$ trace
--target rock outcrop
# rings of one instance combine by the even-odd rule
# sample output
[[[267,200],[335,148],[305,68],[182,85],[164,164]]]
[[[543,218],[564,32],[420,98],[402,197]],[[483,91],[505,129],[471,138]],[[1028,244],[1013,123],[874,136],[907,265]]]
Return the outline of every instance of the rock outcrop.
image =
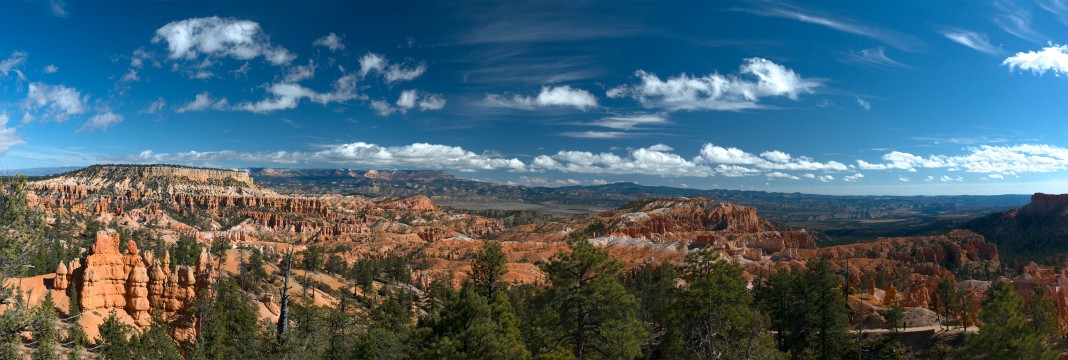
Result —
[[[188,340],[195,336],[195,320],[190,310],[197,293],[208,289],[214,278],[213,261],[205,249],[195,267],[181,266],[171,272],[169,254],[165,254],[162,259],[153,256],[151,252],[141,252],[131,240],[124,255],[119,250],[119,234],[113,230],[102,230],[96,234],[96,240],[92,249],[92,254],[72,262],[69,268],[62,264],[57,268],[54,288],[58,290],[65,289],[69,286],[77,286],[80,290],[80,296],[77,300],[83,311],[97,311],[104,313],[123,311],[131,317],[137,326],[146,327],[151,323],[150,310],[155,307],[163,309],[165,319],[171,319],[171,329],[178,340]]]

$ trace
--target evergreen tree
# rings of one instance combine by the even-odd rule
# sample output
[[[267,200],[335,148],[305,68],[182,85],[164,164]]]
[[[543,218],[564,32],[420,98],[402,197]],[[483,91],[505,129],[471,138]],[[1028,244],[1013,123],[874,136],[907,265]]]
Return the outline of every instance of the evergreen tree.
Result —
[[[57,345],[59,338],[59,332],[56,325],[58,318],[55,308],[55,304],[50,292],[48,292],[40,305],[37,306],[34,312],[33,320],[31,329],[33,338],[35,345],[35,349],[32,358],[35,360],[51,360],[58,359]]]
[[[957,292],[956,285],[949,278],[943,280],[937,285],[934,298],[934,303],[936,311],[943,317],[943,321],[947,326],[957,320],[956,316],[961,303],[957,300],[959,296]]]
[[[42,216],[29,207],[25,176],[15,176],[0,185],[0,304],[6,304],[5,310],[0,316],[0,358],[19,358],[20,334],[30,327],[32,318],[31,309],[27,307],[23,298],[16,291],[16,287],[6,285],[8,278],[24,275],[37,248],[42,243],[46,225]]]
[[[676,313],[668,330],[669,336],[678,337],[669,343],[685,346],[668,351],[684,358],[703,359],[717,359],[722,358],[741,359],[778,358],[783,356],[775,350],[770,337],[763,328],[761,320],[751,307],[753,299],[742,276],[743,270],[739,265],[720,259],[711,249],[692,252],[688,255],[683,277],[687,287],[677,292]]]
[[[95,341],[99,348],[99,352],[103,358],[110,360],[130,360],[134,359],[132,347],[128,338],[128,326],[120,321],[113,310],[99,327],[100,337]]]
[[[842,358],[850,346],[846,328],[848,321],[848,308],[840,290],[841,282],[832,272],[829,262],[821,260],[809,262],[807,270],[780,271],[773,274],[758,287],[756,294],[759,307],[770,315],[780,350],[789,352],[794,359],[814,358],[819,359],[829,359]]]
[[[501,243],[496,241],[485,241],[483,247],[476,255],[474,260],[471,265],[471,270],[469,276],[477,293],[487,299],[492,299],[497,290],[503,285],[502,280],[503,276],[508,272],[506,257],[502,249]]]
[[[254,354],[258,354],[263,347],[257,311],[252,305],[252,301],[246,297],[236,282],[231,278],[225,278],[220,280],[215,300],[211,302],[207,312],[201,320],[200,336],[197,340],[197,346],[202,349],[201,356],[207,359],[248,359]]]
[[[135,358],[142,359],[176,360],[183,360],[179,348],[173,339],[168,335],[166,325],[162,317],[162,312],[157,309],[153,310],[152,321],[149,327],[140,334],[132,338],[130,342],[132,347]]]
[[[70,349],[67,359],[70,360],[78,360],[84,358],[82,356],[86,346],[89,342],[88,337],[81,325],[74,321],[68,329],[65,341]]]
[[[540,352],[552,352],[558,346],[564,346],[580,359],[604,358],[608,359],[633,358],[639,354],[645,336],[643,327],[636,319],[637,299],[625,290],[617,276],[623,265],[612,257],[603,249],[597,248],[584,239],[569,241],[570,252],[561,253],[542,266],[552,286],[539,293],[540,303],[544,305],[544,329],[550,331],[545,335],[556,339],[541,343],[545,348],[536,350]]]
[[[981,324],[978,334],[968,336],[965,340],[965,346],[955,353],[957,359],[1059,359],[1059,352],[1051,347],[1046,336],[1028,322],[1028,313],[1024,305],[1024,300],[1013,288],[1011,283],[998,281],[991,285],[982,310],[978,313]]]
[[[530,355],[520,337],[514,314],[506,295],[500,292],[495,295],[492,304],[475,292],[473,286],[467,285],[458,293],[452,293],[453,299],[437,314],[432,314],[423,318],[415,331],[413,352],[417,358],[430,359],[453,359],[457,358],[478,359],[529,359]]]
[[[880,312],[880,315],[882,315],[885,321],[884,328],[893,332],[896,333],[901,326],[904,318],[904,313],[902,307],[897,305],[893,305],[887,310]]]

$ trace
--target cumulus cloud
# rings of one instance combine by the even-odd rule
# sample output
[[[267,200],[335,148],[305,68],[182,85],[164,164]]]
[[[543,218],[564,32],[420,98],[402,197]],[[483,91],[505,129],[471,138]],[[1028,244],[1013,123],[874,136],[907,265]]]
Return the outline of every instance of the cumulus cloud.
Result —
[[[910,182],[910,179],[908,177],[900,176],[902,177],[898,177],[898,180],[904,182]]]
[[[800,177],[793,175],[781,172],[773,172],[765,174],[768,178],[782,178],[794,180],[798,180],[801,178]]]
[[[806,156],[795,157],[780,151],[767,151],[758,156],[733,147],[723,147],[712,144],[705,144],[700,151],[700,159],[707,163],[733,165],[748,165],[761,170],[811,171],[844,171],[849,170],[847,166],[836,161],[820,162]]]
[[[60,70],[59,69],[56,65],[52,64],[49,64],[42,68],[42,71],[47,74],[52,74],[56,73]]]
[[[820,175],[822,176],[818,176],[815,178],[822,182],[830,182],[834,180],[835,179],[834,176],[830,175]]]
[[[379,73],[387,84],[402,81],[411,81],[421,76],[426,72],[427,68],[425,63],[414,64],[409,63],[401,64],[391,64],[387,58],[381,55],[369,52],[360,58],[360,69],[359,73],[360,77],[365,77],[372,73]]]
[[[5,111],[0,114],[0,155],[2,155],[11,148],[25,143],[19,134],[17,134],[16,129],[7,127],[7,123],[9,120],[9,116]]]
[[[156,34],[151,42],[156,43],[166,42],[170,58],[193,61],[227,57],[239,60],[246,60],[262,57],[272,65],[286,65],[296,58],[295,54],[282,47],[271,44],[269,38],[255,21],[215,17],[194,18],[171,22],[156,30]]]
[[[947,175],[943,175],[939,180],[942,182],[962,182],[963,178],[960,176],[955,177],[951,177]]]
[[[981,52],[993,55],[1001,53],[1001,49],[991,44],[985,34],[961,29],[948,29],[941,32],[949,40]]]
[[[848,175],[843,177],[843,181],[850,182],[855,182],[860,179],[864,177],[866,177],[861,173],[854,173],[856,174]]]
[[[871,111],[871,106],[870,102],[866,100],[859,97],[856,98],[858,105],[867,111]]]
[[[736,111],[763,107],[760,103],[763,98],[784,96],[795,101],[799,94],[812,92],[820,85],[819,81],[802,77],[792,70],[768,60],[760,58],[749,58],[742,64],[738,75],[722,75],[717,73],[701,76],[682,74],[665,80],[652,73],[640,69],[635,74],[640,80],[640,84],[624,85],[607,90],[607,96],[614,98],[633,98],[648,108],[659,108],[668,111],[693,110],[717,110]]]
[[[540,155],[534,158],[530,165],[531,169],[538,170],[551,170],[565,172],[607,174],[644,174],[664,176],[714,176],[715,171],[707,165],[697,163],[667,151],[662,151],[663,147],[655,146],[631,150],[625,157],[612,153],[597,153],[582,151],[560,151],[552,155]]]
[[[414,89],[402,91],[397,101],[393,104],[380,100],[372,101],[371,106],[380,116],[388,116],[396,112],[404,114],[409,110],[416,109],[423,111],[439,110],[445,107],[446,101],[441,94],[430,94]]]
[[[332,91],[326,92],[319,92],[297,84],[289,83],[278,83],[270,85],[267,89],[269,96],[262,100],[254,102],[246,102],[234,105],[231,110],[246,111],[263,114],[275,111],[293,109],[297,107],[302,99],[306,99],[324,105],[337,102],[342,102],[361,97],[356,91],[356,77],[353,73],[341,77],[334,82]]]
[[[484,101],[487,105],[528,110],[550,107],[573,107],[582,110],[599,107],[598,100],[593,94],[586,90],[573,88],[569,86],[543,86],[538,95],[533,97],[520,95],[516,94],[509,97],[497,94],[488,94]]]
[[[29,112],[43,111],[43,119],[51,118],[56,121],[64,121],[75,115],[84,114],[87,110],[88,95],[83,96],[77,89],[67,87],[63,85],[48,85],[40,82],[30,83],[27,96],[23,103],[23,107]]]
[[[114,113],[110,111],[108,111],[92,116],[78,131],[80,132],[86,130],[105,130],[123,121],[123,116]]]
[[[332,52],[334,52],[345,49],[345,45],[342,43],[342,38],[332,32],[327,35],[314,41],[313,44],[315,46],[326,47]]]
[[[166,106],[166,102],[163,98],[159,98],[154,101],[144,108],[139,111],[138,110],[138,114],[155,114],[163,110]]]
[[[9,76],[9,73],[14,72],[19,79],[26,80],[23,72],[18,68],[25,64],[28,54],[25,52],[16,50],[12,52],[10,57],[1,61],[0,62],[0,72],[5,77]]]
[[[966,148],[967,154],[953,156],[941,155],[921,156],[895,150],[882,156],[884,163],[870,163],[858,159],[858,168],[865,170],[898,170],[915,171],[919,168],[958,170],[975,173],[1012,175],[1022,173],[1047,173],[1068,169],[1068,149],[1053,145],[1035,144],[1023,144],[1008,146],[997,146],[987,145]]]
[[[383,146],[362,142],[336,145],[315,152],[240,152],[228,150],[200,152],[196,151],[173,153],[156,153],[148,149],[130,160],[145,162],[197,162],[220,161],[238,161],[262,163],[283,163],[287,164],[313,162],[384,167],[433,168],[463,171],[498,170],[523,171],[526,167],[523,162],[514,158],[504,158],[487,154],[478,154],[460,147],[425,143],[417,143],[401,146]]]
[[[314,78],[317,65],[313,60],[309,60],[307,65],[298,65],[289,67],[286,71],[283,78],[283,82],[294,83],[309,79]]]
[[[229,105],[226,98],[220,99],[214,99],[209,92],[203,92],[197,95],[196,95],[194,100],[176,109],[175,112],[180,113],[202,111],[211,108],[211,109],[220,110],[226,109]]]
[[[1012,56],[1005,59],[1002,64],[1009,66],[1010,70],[1018,69],[1030,71],[1034,73],[1043,74],[1048,71],[1052,71],[1057,76],[1068,74],[1068,45],[1057,45],[1049,42],[1049,45],[1040,51],[1019,52]]]

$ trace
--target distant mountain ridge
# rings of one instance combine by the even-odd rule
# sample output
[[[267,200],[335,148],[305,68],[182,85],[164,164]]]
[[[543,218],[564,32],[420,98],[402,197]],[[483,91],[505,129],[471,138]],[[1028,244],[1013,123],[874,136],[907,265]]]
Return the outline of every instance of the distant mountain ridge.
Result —
[[[1031,196],[1031,202],[1021,207],[1003,212],[995,213],[975,219],[964,224],[963,227],[983,235],[991,242],[997,244],[1006,260],[1029,261],[1054,260],[1050,258],[1054,254],[1068,251],[1068,194],[1056,195],[1037,193]]]

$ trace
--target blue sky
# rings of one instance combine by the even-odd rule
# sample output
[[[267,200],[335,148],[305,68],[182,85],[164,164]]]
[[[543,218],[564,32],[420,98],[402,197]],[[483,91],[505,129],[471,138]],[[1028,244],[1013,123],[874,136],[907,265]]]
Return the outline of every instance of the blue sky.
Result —
[[[1068,130],[1064,105],[1068,99],[1068,46],[1068,4],[1068,0],[854,2],[637,2],[597,1],[415,2],[401,5],[316,1],[177,1],[99,2],[0,1],[0,166],[7,169],[107,163],[164,163],[224,167],[332,167],[366,169],[443,169],[466,178],[527,185],[595,184],[625,180],[654,185],[839,194],[979,194],[1068,192]]]

